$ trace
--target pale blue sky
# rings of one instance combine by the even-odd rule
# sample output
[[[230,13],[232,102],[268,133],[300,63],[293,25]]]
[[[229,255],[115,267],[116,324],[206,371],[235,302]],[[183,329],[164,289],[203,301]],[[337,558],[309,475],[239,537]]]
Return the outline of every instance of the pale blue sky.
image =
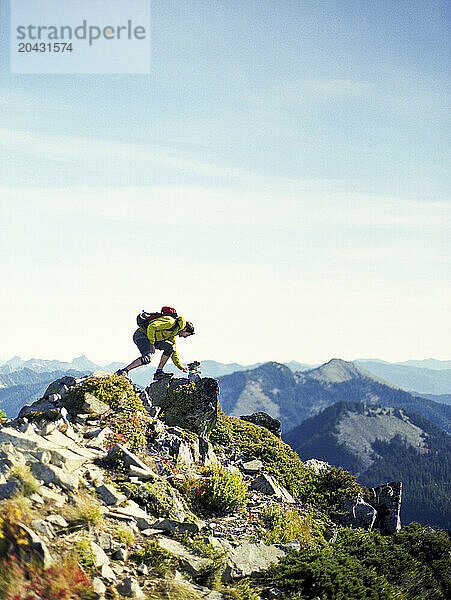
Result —
[[[1,170],[1,260],[5,292],[0,301],[2,336],[0,355],[67,359],[83,352],[95,360],[129,360],[135,355],[131,339],[135,314],[143,307],[154,309],[162,303],[173,305],[195,322],[199,334],[180,343],[182,359],[203,358],[250,363],[259,360],[321,362],[336,356],[346,359],[372,355],[389,360],[434,357],[449,360],[449,185],[448,181],[449,7],[446,2],[280,1],[153,1],[152,6],[152,71],[150,75],[9,75],[7,41],[2,35],[0,116]],[[2,19],[7,16],[7,3],[2,0]]]

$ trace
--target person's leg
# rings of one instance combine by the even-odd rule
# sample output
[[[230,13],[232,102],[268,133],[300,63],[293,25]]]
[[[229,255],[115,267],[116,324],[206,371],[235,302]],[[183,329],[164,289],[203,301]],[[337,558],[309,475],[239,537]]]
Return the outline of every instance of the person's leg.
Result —
[[[150,353],[151,349],[151,345],[149,340],[146,334],[139,329],[137,329],[134,334],[133,339],[134,342],[137,346],[141,353],[141,356],[136,359],[131,363],[127,366],[117,371],[116,374],[123,375],[127,375],[129,371],[134,369],[145,364],[149,364],[151,362],[152,354]]]
[[[171,356],[174,350],[174,346],[172,342],[166,341],[157,342],[155,345],[156,349],[163,350],[163,354],[161,357],[160,362],[154,376],[154,379],[159,379],[165,377],[169,377],[173,375],[168,373],[163,373],[163,369],[166,364]]]

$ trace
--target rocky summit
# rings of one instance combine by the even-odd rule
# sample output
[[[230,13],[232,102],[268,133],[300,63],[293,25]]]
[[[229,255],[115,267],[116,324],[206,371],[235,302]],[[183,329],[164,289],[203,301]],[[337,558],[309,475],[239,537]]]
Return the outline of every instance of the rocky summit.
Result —
[[[305,463],[280,438],[280,423],[261,412],[241,419],[224,415],[220,407],[218,381],[210,378],[165,380],[141,389],[122,376],[98,372],[84,378],[64,377],[51,383],[41,399],[23,408],[15,419],[3,419],[0,430],[0,600],[143,598],[148,600],[169,599],[243,600],[333,597],[322,591],[322,576],[313,574],[312,565],[318,564],[318,573],[337,568],[344,554],[353,554],[357,540],[367,539],[365,547],[387,548],[398,542],[403,565],[425,577],[423,588],[440,598],[443,577],[438,565],[432,577],[423,561],[406,550],[407,541],[400,528],[401,483],[395,482],[371,490],[360,487],[349,473],[315,460]],[[355,598],[342,590],[366,573],[367,586],[380,598],[415,598],[404,594],[404,579],[392,570],[380,576],[354,558],[346,582],[335,576],[341,597]],[[443,552],[449,552],[444,536],[431,532]]]

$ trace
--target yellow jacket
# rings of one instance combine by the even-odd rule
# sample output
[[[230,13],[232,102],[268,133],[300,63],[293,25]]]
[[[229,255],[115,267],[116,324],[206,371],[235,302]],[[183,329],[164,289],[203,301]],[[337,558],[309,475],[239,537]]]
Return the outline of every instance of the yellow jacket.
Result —
[[[163,316],[152,321],[148,326],[146,331],[141,328],[146,334],[149,340],[152,345],[159,341],[167,340],[174,344],[174,351],[172,355],[172,362],[181,370],[184,368],[180,361],[177,353],[175,337],[186,325],[186,319],[180,315],[177,319],[169,316]]]

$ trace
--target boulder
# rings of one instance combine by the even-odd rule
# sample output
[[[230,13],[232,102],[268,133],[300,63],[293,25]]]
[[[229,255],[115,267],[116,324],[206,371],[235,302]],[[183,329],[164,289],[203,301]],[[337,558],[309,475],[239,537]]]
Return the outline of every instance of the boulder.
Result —
[[[148,473],[152,478],[155,474],[144,462],[139,459],[137,455],[133,453],[124,446],[120,444],[116,444],[108,451],[108,456],[110,459],[118,456],[127,468],[129,468],[132,466],[137,467],[143,471]]]
[[[95,542],[91,540],[88,540],[89,547],[92,553],[95,567],[99,568],[105,565],[109,565],[109,558],[101,547]]]
[[[110,410],[110,407],[106,404],[98,399],[93,395],[89,393],[85,393],[83,402],[81,406],[77,412],[81,412],[83,414],[87,413],[91,415],[100,415],[104,414]]]
[[[119,504],[126,501],[126,496],[118,491],[113,485],[107,484],[102,484],[96,488],[96,492],[105,505],[109,506]]]
[[[100,428],[94,431],[94,434],[90,436],[90,441],[86,445],[90,448],[95,448],[104,449],[109,440],[109,436],[113,436],[113,431],[108,427],[103,427],[105,428]]]
[[[0,498],[10,498],[17,494],[22,490],[23,486],[22,481],[14,477],[10,477],[6,483],[0,484]]]
[[[198,439],[199,461],[208,466],[209,465],[218,466],[220,463],[214,451],[212,444],[200,436]]]
[[[22,523],[17,522],[17,527],[24,533],[25,544],[21,544],[20,551],[25,554],[25,558],[30,561],[37,558],[45,570],[51,567],[53,563],[52,557],[44,541],[33,531]]]
[[[374,528],[378,529],[383,534],[393,534],[397,532],[401,529],[400,514],[402,491],[402,482],[390,482],[371,489],[372,495],[371,503],[375,508],[377,512],[376,522],[375,520]]]
[[[261,471],[265,468],[264,463],[260,460],[252,460],[250,461],[244,462],[241,466],[243,471],[247,474],[251,475],[255,475]]]
[[[46,484],[53,483],[62,488],[69,491],[77,491],[79,484],[79,477],[76,475],[68,472],[56,466],[43,464],[39,462],[31,463],[30,467],[33,474],[37,479],[41,479]]]
[[[197,523],[183,522],[166,518],[162,518],[152,523],[151,528],[156,529],[162,530],[169,533],[173,533],[176,532],[182,535],[186,533],[191,534],[195,534],[199,533],[204,524],[201,522]]]
[[[117,586],[117,590],[121,595],[126,597],[135,598],[139,600],[145,598],[145,595],[138,582],[135,578],[131,577],[127,577]]]
[[[46,390],[43,396],[43,399],[46,399],[53,394],[58,394],[62,397],[66,396],[70,388],[77,384],[77,380],[73,377],[69,376],[65,376],[58,379],[51,383]]]
[[[41,534],[46,536],[51,539],[55,536],[55,532],[51,524],[47,520],[41,519],[35,519],[31,521],[31,526],[34,531]]]
[[[295,504],[297,502],[294,499],[284,487],[277,484],[271,476],[267,474],[261,474],[252,481],[250,485],[250,490],[257,491],[270,496],[274,496],[279,499],[291,504]]]
[[[195,433],[207,439],[210,432],[216,423],[217,419],[219,387],[217,380],[210,378],[203,378],[194,383],[182,378],[168,380],[162,380],[152,383],[147,389],[153,405],[161,407],[163,415],[161,418],[167,425],[178,426]]]
[[[227,561],[227,565],[222,574],[222,581],[226,583],[230,581],[248,576],[259,576],[271,565],[278,562],[286,553],[283,549],[275,545],[267,546],[261,542],[257,543],[244,542],[232,550],[229,555]]]
[[[169,552],[178,558],[182,563],[187,572],[188,572],[195,577],[199,575],[207,568],[211,565],[211,560],[197,556],[188,551],[181,543],[175,540],[164,537],[161,537],[156,539],[159,547]]]
[[[276,436],[280,438],[281,436],[281,425],[280,421],[272,417],[268,414],[264,412],[256,412],[249,415],[244,415],[239,417],[240,419],[257,425],[263,427],[267,429]]]

